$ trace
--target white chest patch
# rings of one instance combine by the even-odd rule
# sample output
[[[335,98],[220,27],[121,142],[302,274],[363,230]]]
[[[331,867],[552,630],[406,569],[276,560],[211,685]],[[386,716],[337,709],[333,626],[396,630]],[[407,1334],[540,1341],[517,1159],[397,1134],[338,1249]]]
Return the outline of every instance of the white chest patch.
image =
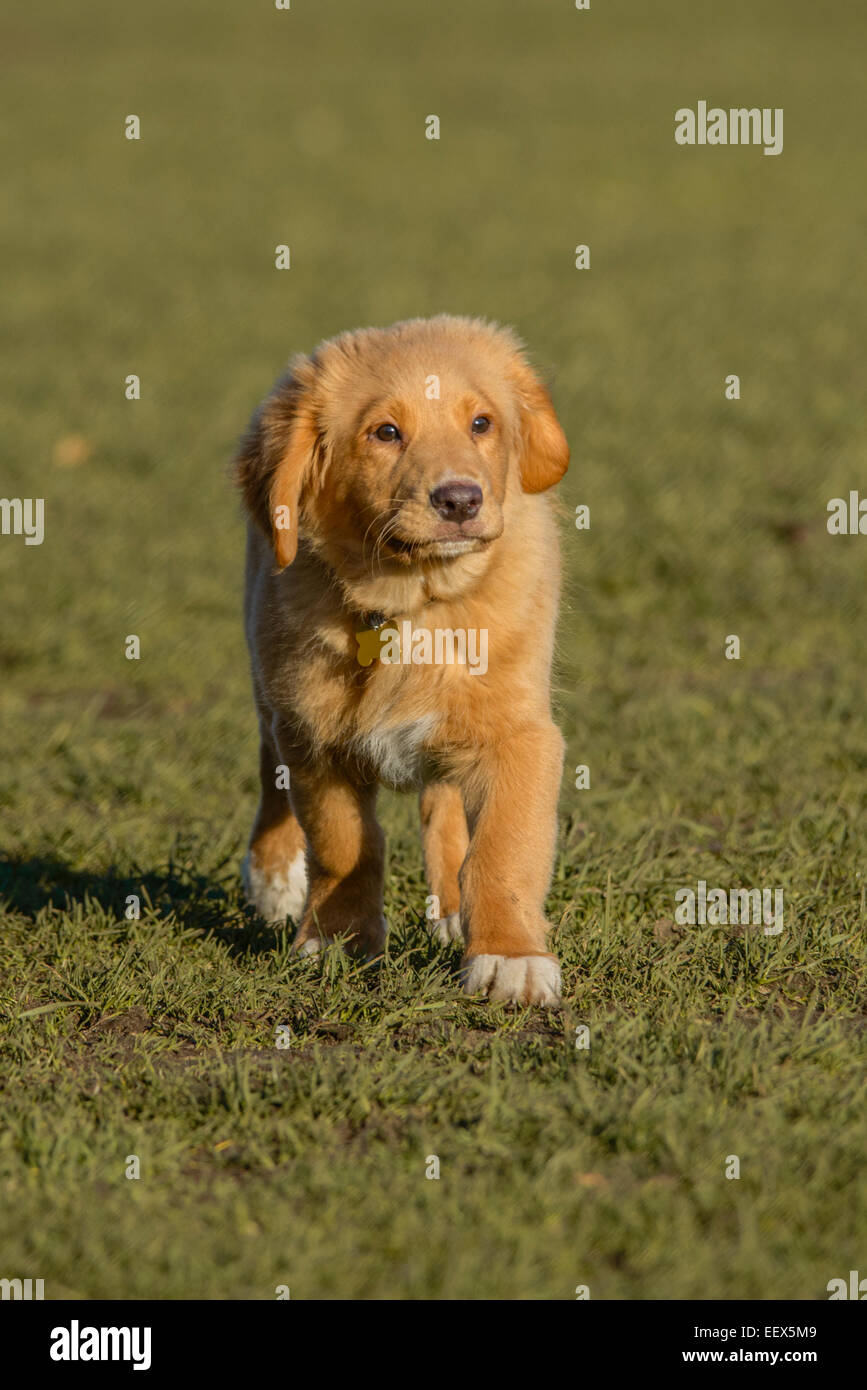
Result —
[[[374,771],[383,783],[396,789],[408,789],[420,785],[422,778],[422,750],[424,742],[431,734],[436,722],[435,716],[429,715],[407,724],[357,735],[353,742],[355,754]]]

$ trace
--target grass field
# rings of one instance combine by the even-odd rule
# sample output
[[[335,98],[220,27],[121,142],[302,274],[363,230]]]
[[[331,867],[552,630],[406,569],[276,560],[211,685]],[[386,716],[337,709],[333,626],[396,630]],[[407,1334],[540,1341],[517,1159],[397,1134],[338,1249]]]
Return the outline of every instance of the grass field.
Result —
[[[49,3],[3,18],[0,256],[4,272],[0,495],[45,497],[45,544],[0,535],[0,1277],[44,1277],[46,1297],[270,1299],[285,1284],[294,1298],[570,1298],[585,1284],[592,1298],[825,1298],[828,1280],[867,1267],[865,948],[867,732],[864,683],[866,539],[827,534],[826,503],[864,485],[865,185],[858,150],[867,115],[863,67],[867,14],[859,1],[631,0],[578,13],[567,0],[443,0],[435,6],[293,0],[291,11],[221,0]],[[256,735],[240,621],[243,522],[226,473],[236,437],[288,356],[341,329],[447,310],[513,323],[546,373],[573,448],[562,540],[568,575],[559,642],[556,711],[569,745],[550,918],[564,968],[565,1008],[549,1016],[465,1000],[456,979],[459,954],[428,942],[415,802],[384,794],[390,946],[381,965],[290,958],[291,931],[270,931],[242,906],[238,870],[256,801]],[[785,150],[677,147],[673,112],[698,102],[785,108]],[[676,924],[674,893],[698,882],[785,890],[784,931]],[[274,269],[276,244],[291,245],[292,270]],[[569,523],[576,504],[591,506],[590,530]],[[591,245],[591,270],[574,269],[576,244]],[[140,115],[141,141],[123,138],[127,114]],[[724,399],[727,374],[741,376],[741,400]],[[441,140],[424,139],[428,114],[441,116]],[[141,400],[123,397],[129,373],[141,376]],[[141,920],[124,918],[127,895],[141,896]],[[574,789],[576,765],[591,767],[590,789]],[[123,656],[130,633],[141,637],[140,661]],[[723,657],[730,634],[741,638],[740,661]]]

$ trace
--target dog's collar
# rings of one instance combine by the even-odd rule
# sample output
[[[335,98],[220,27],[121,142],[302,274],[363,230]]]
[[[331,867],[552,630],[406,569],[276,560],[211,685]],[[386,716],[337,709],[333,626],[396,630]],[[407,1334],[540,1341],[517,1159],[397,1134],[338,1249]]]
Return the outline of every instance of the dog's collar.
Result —
[[[398,620],[378,610],[366,610],[360,612],[358,616],[364,629],[378,631],[387,624]],[[421,608],[426,608],[437,601],[436,596],[429,594]]]
[[[362,611],[359,616],[363,627],[368,630],[378,630],[387,624],[390,620],[386,615],[379,611]]]

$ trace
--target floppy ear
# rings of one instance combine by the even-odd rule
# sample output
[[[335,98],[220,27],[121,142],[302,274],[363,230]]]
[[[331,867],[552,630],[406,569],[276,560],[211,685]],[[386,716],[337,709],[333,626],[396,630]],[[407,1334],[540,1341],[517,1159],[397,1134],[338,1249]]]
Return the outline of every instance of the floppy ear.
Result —
[[[541,492],[555,485],[567,471],[570,455],[569,446],[556,414],[548,392],[526,365],[522,364],[517,383],[521,416],[520,467],[522,489],[529,493]]]
[[[271,537],[278,566],[281,570],[293,562],[297,552],[299,511],[302,486],[314,462],[318,440],[316,429],[309,419],[299,416],[292,423],[288,440],[274,470],[269,495],[269,511],[271,523]]]
[[[256,412],[242,441],[236,461],[236,477],[251,517],[271,541],[278,566],[281,570],[291,564],[297,553],[299,512],[302,488],[316,459],[320,441],[312,403],[313,362],[304,357],[298,360]]]

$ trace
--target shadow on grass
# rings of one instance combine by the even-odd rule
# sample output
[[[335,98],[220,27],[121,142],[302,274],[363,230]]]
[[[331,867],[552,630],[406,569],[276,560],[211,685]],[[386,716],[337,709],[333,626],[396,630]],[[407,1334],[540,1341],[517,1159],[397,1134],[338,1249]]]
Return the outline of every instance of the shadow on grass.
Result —
[[[139,897],[141,913],[173,918],[183,929],[200,931],[204,935],[214,935],[236,956],[265,954],[276,949],[284,927],[266,924],[254,911],[239,900],[230,875],[221,864],[215,874],[205,875],[191,868],[188,863],[170,860],[165,867],[137,872],[121,872],[112,868],[101,872],[78,870],[58,858],[0,856],[0,905],[32,919],[46,907],[68,912],[75,903],[94,903],[122,925],[130,895]]]
[[[294,937],[297,925],[291,918],[284,923],[268,924],[243,900],[235,857],[225,858],[206,874],[194,868],[195,854],[186,843],[179,843],[165,865],[147,870],[121,871],[113,867],[100,871],[81,870],[56,857],[0,855],[0,913],[6,908],[33,920],[44,909],[70,913],[78,903],[86,912],[92,904],[123,928],[129,896],[139,897],[141,915],[165,919],[167,926],[215,938],[238,960],[283,951]],[[413,914],[396,913],[389,934],[390,953],[404,955],[412,969],[422,970],[443,953],[424,928],[424,921]],[[381,961],[369,962],[362,974],[373,986]],[[458,971],[457,955],[451,952],[453,973]]]

